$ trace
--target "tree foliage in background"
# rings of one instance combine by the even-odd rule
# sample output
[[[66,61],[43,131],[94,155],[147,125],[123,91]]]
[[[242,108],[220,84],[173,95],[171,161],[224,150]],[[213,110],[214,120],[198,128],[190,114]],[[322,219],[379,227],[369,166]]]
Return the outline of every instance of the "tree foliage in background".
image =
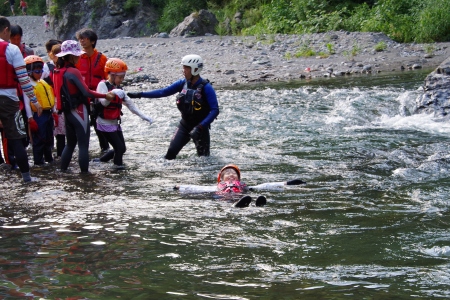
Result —
[[[231,20],[231,34],[237,34],[252,35],[281,33],[294,34],[321,32],[332,30],[366,31],[383,32],[398,42],[419,42],[450,41],[450,0],[380,0],[376,1],[348,0],[261,0],[254,1],[242,0],[230,0],[221,8],[212,7],[220,21]],[[238,25],[232,17],[236,11],[240,11],[244,14],[244,18]]]
[[[140,7],[150,5],[155,9],[160,18],[158,22],[158,32],[169,32],[193,12],[197,12],[201,9],[208,9],[214,13],[220,22],[220,32],[229,35],[254,35],[282,33],[287,34],[297,34],[323,32],[334,30],[383,32],[398,42],[415,42],[426,43],[450,40],[450,0],[372,0],[368,1],[360,0],[170,0],[125,0],[123,5],[126,12],[133,15]],[[29,7],[28,14],[33,15],[42,15],[46,10],[46,0],[28,0]],[[48,10],[55,14],[71,0],[54,0],[54,5]],[[0,7],[0,14],[10,16],[9,4]],[[21,1],[16,0],[16,15],[22,14],[17,5]],[[241,14],[241,19],[234,18],[237,12]],[[96,3],[101,0],[88,0]]]
[[[24,0],[26,1],[28,5],[27,14],[30,15],[42,15],[47,11],[46,6],[46,0]],[[8,17],[8,16],[12,16],[12,14],[10,9],[9,0],[7,4],[3,4],[6,1],[4,0],[0,0],[0,4],[2,4],[0,7],[0,15]],[[21,16],[22,12],[20,8],[19,7],[20,0],[16,0],[15,3],[15,9],[14,9],[16,16]]]

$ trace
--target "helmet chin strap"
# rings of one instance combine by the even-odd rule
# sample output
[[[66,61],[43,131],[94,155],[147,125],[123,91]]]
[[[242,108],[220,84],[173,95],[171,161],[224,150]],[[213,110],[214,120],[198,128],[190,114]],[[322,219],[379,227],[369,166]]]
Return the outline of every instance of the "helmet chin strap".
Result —
[[[189,80],[191,83],[195,83],[199,78],[200,77],[199,73],[198,75],[192,75],[192,74],[191,72],[191,76]]]

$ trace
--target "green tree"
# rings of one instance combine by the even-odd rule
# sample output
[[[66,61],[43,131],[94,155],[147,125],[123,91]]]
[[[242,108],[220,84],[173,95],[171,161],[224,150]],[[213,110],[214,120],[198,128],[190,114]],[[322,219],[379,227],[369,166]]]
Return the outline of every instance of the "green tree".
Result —
[[[414,26],[415,41],[420,42],[450,41],[450,1],[446,0],[436,0],[430,1],[430,0],[425,3],[423,8],[415,7],[417,19]]]

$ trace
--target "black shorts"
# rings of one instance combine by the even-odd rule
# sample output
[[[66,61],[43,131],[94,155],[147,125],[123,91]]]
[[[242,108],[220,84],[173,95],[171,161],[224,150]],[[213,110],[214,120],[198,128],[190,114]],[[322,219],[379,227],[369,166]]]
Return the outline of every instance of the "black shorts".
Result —
[[[6,96],[0,96],[0,120],[2,123],[5,136],[8,139],[18,139],[25,138],[27,135],[25,130],[25,126],[19,106],[19,102],[15,101],[10,98]]]

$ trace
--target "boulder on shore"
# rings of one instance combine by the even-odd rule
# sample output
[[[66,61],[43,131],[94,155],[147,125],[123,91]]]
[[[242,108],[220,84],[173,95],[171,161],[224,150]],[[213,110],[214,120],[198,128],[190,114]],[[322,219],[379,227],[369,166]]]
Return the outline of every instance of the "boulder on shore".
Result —
[[[440,117],[448,115],[450,111],[450,57],[449,57],[437,67],[435,71],[431,72],[425,79],[423,87],[424,93],[416,99],[416,113],[434,113],[435,115]]]
[[[219,23],[215,15],[209,11],[203,9],[198,12],[193,13],[184,19],[184,21],[174,28],[170,33],[171,36],[202,36],[206,34],[215,34],[215,28]]]

